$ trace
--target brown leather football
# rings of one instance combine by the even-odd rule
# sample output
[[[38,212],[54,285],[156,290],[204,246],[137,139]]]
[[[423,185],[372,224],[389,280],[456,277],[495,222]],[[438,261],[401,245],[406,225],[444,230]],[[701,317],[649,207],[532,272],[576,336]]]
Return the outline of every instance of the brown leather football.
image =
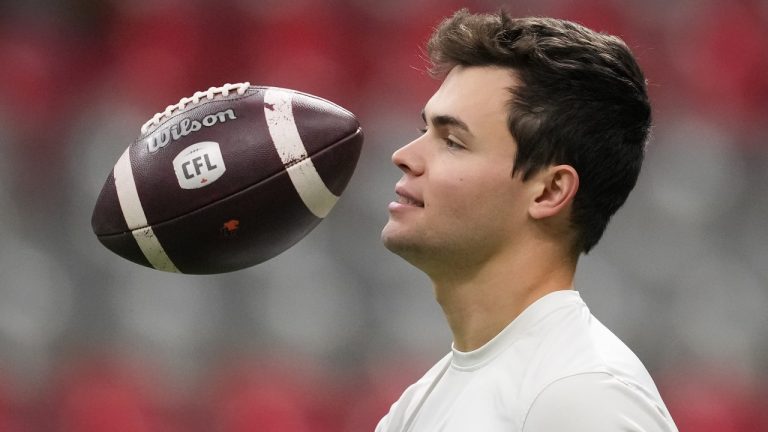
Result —
[[[164,271],[197,274],[211,274],[239,270],[265,261],[288,249],[312,230],[330,211],[350,180],[360,154],[363,136],[358,120],[352,113],[324,99],[296,91],[271,87],[257,87],[243,84],[230,84],[196,93],[159,113],[142,126],[140,136],[123,153],[105,182],[92,214],[92,227],[100,242],[115,253],[138,264]]]

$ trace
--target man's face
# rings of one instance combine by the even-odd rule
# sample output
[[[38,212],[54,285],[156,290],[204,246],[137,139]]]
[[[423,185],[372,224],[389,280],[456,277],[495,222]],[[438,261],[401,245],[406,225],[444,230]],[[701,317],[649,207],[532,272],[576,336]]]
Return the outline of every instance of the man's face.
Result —
[[[515,245],[527,216],[527,204],[532,195],[518,175],[511,177],[516,149],[516,144],[507,127],[509,88],[518,84],[510,69],[491,67],[454,67],[447,76],[441,86],[428,102],[424,110],[426,133],[393,153],[392,160],[405,173],[396,186],[397,199],[389,205],[390,218],[382,233],[382,239],[386,247],[428,273],[445,267],[470,266],[483,262]]]

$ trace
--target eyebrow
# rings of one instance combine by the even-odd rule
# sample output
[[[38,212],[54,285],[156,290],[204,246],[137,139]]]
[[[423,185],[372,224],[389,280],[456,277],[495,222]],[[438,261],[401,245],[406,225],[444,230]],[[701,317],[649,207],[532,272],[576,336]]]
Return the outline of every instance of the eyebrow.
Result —
[[[453,126],[458,128],[464,131],[472,137],[474,137],[466,123],[459,119],[453,116],[447,115],[438,115],[431,117],[431,123],[437,126]],[[424,108],[421,112],[421,116],[425,123],[427,123],[426,115]]]

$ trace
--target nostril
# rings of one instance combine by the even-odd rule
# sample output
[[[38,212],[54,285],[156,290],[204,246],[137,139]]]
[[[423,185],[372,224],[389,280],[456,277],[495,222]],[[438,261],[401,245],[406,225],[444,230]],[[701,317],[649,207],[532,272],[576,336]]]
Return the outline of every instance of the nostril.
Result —
[[[416,147],[413,145],[417,142],[414,141],[396,150],[392,155],[391,160],[396,166],[406,174],[415,175],[420,175],[422,170],[422,162],[420,152],[416,151]]]

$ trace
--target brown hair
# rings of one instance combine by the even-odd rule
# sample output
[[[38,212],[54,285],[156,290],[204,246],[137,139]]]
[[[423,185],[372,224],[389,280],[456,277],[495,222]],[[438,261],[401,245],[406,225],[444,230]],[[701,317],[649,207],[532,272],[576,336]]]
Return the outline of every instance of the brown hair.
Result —
[[[549,18],[527,18],[511,19],[503,10],[496,14],[471,14],[464,8],[441,23],[426,44],[433,75],[442,76],[455,66],[498,66],[510,68],[522,84],[510,90],[509,129],[518,146],[513,173],[521,172],[525,181],[541,168],[554,164],[569,164],[579,173],[580,185],[573,202],[571,223],[577,232],[576,251],[586,253],[598,242],[612,216],[624,202],[637,181],[651,124],[651,112],[644,76],[626,44],[617,37],[595,32],[573,22]]]

